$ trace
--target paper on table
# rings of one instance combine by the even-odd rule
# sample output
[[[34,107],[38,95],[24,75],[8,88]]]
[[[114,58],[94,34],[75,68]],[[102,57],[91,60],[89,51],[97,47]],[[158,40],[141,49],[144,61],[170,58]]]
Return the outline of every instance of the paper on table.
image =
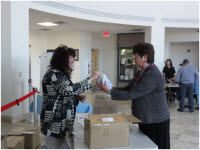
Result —
[[[91,113],[76,113],[76,117],[77,119],[81,119],[88,118],[88,115]]]
[[[83,129],[84,127],[84,119],[78,119],[78,123],[82,126]]]
[[[102,118],[103,122],[113,122],[114,121],[113,117],[110,117],[106,118]]]

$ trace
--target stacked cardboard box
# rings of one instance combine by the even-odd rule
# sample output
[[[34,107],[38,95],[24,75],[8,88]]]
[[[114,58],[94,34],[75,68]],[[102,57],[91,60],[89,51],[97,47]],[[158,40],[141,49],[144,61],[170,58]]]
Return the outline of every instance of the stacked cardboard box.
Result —
[[[128,147],[129,143],[129,123],[132,122],[136,123],[137,122],[141,122],[140,120],[131,115],[127,116],[123,114],[110,114],[108,115],[89,115],[89,118],[85,119],[84,122],[84,140],[90,149],[91,148],[109,148],[116,147],[114,148],[124,147]]]
[[[117,109],[115,104],[109,96],[105,95],[96,95],[95,98],[93,110],[93,114],[115,114],[117,113]]]
[[[1,135],[1,149],[7,149],[7,135]]]
[[[9,136],[24,136],[24,142],[25,140],[24,147],[26,149],[33,149],[37,148],[40,144],[40,128],[38,127],[18,127],[13,129],[6,134]]]
[[[8,136],[7,139],[7,148],[10,149],[24,149],[24,136]]]

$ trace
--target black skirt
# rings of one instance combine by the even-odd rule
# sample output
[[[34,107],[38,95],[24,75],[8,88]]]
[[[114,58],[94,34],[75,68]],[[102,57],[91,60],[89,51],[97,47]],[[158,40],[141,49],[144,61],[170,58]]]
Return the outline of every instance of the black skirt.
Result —
[[[139,129],[146,135],[157,145],[159,149],[170,149],[170,119],[167,120],[160,123],[144,124],[139,124]]]

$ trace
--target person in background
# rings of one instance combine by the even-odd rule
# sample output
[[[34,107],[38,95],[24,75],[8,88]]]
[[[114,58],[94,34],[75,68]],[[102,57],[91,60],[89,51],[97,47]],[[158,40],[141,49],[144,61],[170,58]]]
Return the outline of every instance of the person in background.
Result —
[[[172,63],[171,59],[167,59],[165,63],[165,67],[163,69],[163,75],[165,82],[165,83],[174,82],[175,82],[176,78],[176,74],[174,73],[176,73]]]
[[[176,81],[176,76],[175,72],[176,74],[174,67],[173,68],[173,64],[171,60],[172,59],[167,59],[165,63],[165,67],[163,69],[163,77],[165,81],[165,83],[171,83]],[[175,99],[176,97],[172,95],[170,95],[170,101],[175,101]],[[176,92],[177,94],[177,89],[175,88],[171,88],[171,89],[172,92]],[[166,89],[169,93],[169,89],[168,87]],[[167,98],[168,100],[168,96],[169,96],[167,93]]]
[[[121,101],[126,100],[132,100],[132,114],[143,122],[139,125],[139,129],[145,134],[156,144],[157,144],[159,149],[170,149],[170,136],[169,132],[170,126],[170,116],[166,98],[165,93],[165,83],[161,73],[157,67],[154,63],[154,47],[149,43],[139,43],[133,47],[133,52],[135,55],[134,60],[136,64],[141,70],[135,77],[126,87],[122,88],[115,88],[115,87],[110,90],[107,86],[106,82],[101,85],[97,84],[101,90],[111,95],[112,100],[117,100]]]
[[[192,65],[189,64],[189,60],[185,59],[183,61],[183,65],[178,71],[176,78],[177,82],[180,83],[180,93],[181,97],[179,105],[179,109],[178,107],[177,111],[184,112],[184,106],[186,94],[188,94],[189,102],[189,108],[190,112],[194,112],[194,102],[193,98],[194,88],[195,79],[198,79],[199,77],[197,69]]]
[[[71,80],[71,75],[73,68],[74,61],[74,57],[76,57],[75,50],[66,46],[60,45],[55,51],[51,59],[50,64],[50,69],[46,73],[42,81],[43,98],[43,102],[41,114],[41,131],[46,137],[46,145],[48,149],[67,149],[71,148],[67,142],[65,138],[66,134],[69,135],[73,130],[73,125],[75,117],[76,109],[76,105],[78,105],[79,100],[83,102],[86,99],[84,95],[80,95],[80,94],[92,89],[91,82],[100,76],[100,73],[97,71],[93,72],[91,76],[85,79],[78,83],[74,84]]]

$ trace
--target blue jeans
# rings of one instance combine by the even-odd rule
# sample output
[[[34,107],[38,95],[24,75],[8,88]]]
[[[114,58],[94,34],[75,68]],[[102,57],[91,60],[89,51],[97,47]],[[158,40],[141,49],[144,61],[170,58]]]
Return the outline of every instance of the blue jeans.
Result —
[[[192,84],[181,84],[180,89],[181,98],[180,101],[179,106],[181,110],[184,110],[184,106],[186,94],[188,93],[189,103],[189,109],[190,111],[194,111],[194,106],[193,108],[194,104],[193,94],[194,92],[194,83],[190,83]]]
[[[199,82],[195,82],[194,89],[197,96],[197,97],[198,107],[199,105]],[[188,105],[189,103],[189,97],[188,99]]]
[[[199,107],[199,82],[196,82],[195,85],[195,92],[197,95],[197,99],[198,105]]]

